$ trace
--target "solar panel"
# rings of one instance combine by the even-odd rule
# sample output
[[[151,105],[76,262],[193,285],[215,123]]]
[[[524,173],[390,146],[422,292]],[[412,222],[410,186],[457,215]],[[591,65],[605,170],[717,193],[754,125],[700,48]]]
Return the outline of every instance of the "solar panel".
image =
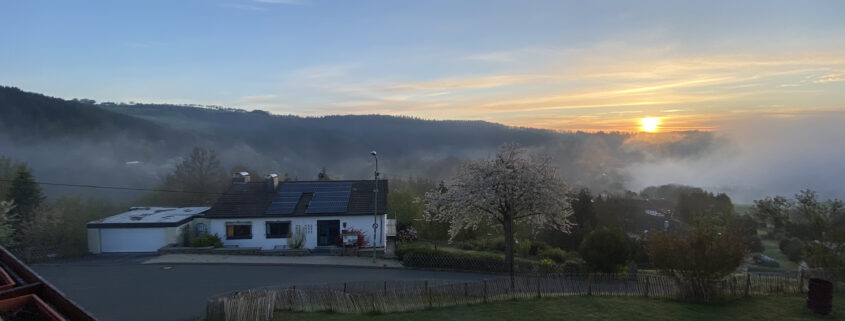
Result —
[[[298,202],[302,195],[302,192],[290,192],[282,191],[277,193],[273,201],[268,208],[265,214],[292,214]]]
[[[316,182],[300,183],[290,182],[288,183],[283,183],[280,190],[277,194],[266,212],[268,214],[292,214],[296,208],[303,193],[314,193],[305,212],[308,214],[341,213],[346,212],[352,188],[352,182]]]

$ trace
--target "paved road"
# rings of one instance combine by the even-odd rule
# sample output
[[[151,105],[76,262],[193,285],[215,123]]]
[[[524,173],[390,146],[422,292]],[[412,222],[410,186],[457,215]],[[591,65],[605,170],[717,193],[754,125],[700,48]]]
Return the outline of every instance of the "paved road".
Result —
[[[164,321],[193,321],[203,316],[207,297],[231,291],[271,285],[287,286],[321,283],[336,283],[362,281],[427,279],[432,280],[474,280],[484,278],[481,274],[398,269],[304,266],[258,265],[176,265],[139,264],[151,257],[115,255],[94,257],[57,263],[33,265],[33,269],[101,321],[157,320]]]

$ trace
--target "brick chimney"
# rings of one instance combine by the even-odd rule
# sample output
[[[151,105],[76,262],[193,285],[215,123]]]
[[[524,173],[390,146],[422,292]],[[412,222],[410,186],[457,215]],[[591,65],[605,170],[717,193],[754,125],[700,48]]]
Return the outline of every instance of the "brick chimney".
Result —
[[[232,183],[235,184],[242,184],[249,183],[250,181],[250,176],[248,172],[236,172],[232,174]]]
[[[278,175],[273,173],[268,175],[267,176],[265,180],[267,187],[268,191],[272,192],[276,191],[278,187],[279,181]]]

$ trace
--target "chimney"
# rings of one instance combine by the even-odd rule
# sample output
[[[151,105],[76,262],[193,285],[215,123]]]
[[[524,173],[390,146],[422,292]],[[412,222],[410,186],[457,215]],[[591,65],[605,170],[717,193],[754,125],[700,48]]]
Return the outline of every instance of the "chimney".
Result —
[[[277,188],[279,183],[279,179],[277,174],[270,174],[266,177],[265,181],[267,185],[268,191],[273,192],[275,192]]]
[[[237,172],[232,174],[232,183],[235,184],[244,184],[250,182],[250,177],[248,172]]]

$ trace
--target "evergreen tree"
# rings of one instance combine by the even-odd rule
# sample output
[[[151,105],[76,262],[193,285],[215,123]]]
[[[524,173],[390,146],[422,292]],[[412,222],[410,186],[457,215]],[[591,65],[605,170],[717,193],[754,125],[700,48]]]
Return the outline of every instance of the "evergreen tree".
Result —
[[[16,173],[8,192],[7,199],[14,201],[15,207],[11,212],[18,217],[18,221],[15,225],[16,230],[20,226],[21,222],[25,222],[30,219],[34,210],[40,206],[45,199],[40,187],[35,181],[30,170],[25,167],[21,167]]]

